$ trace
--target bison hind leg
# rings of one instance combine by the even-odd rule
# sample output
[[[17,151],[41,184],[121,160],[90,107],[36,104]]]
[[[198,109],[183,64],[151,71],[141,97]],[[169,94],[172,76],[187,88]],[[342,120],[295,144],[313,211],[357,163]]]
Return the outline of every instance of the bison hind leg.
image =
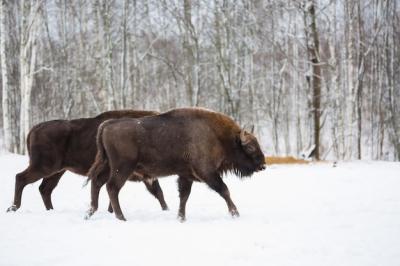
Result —
[[[108,207],[108,211],[109,213],[113,213],[113,210],[112,205],[110,200]]]
[[[121,209],[118,196],[121,188],[134,170],[136,163],[126,163],[117,167],[112,167],[111,172],[112,174],[106,185],[107,190],[110,200],[112,208],[117,219],[121,220],[126,221]]]
[[[162,210],[165,210],[163,211],[169,210],[168,206],[165,201],[162,189],[161,188],[157,179],[153,179],[148,177],[143,181],[148,191],[156,198],[157,198],[161,206]]]
[[[123,183],[121,182],[115,182],[114,180],[110,180],[106,185],[110,200],[113,211],[114,210],[116,218],[120,220],[126,221],[126,219],[124,216],[120,207],[118,195],[119,195],[119,192],[123,185]]]
[[[39,186],[39,190],[42,197],[42,199],[47,210],[49,210],[53,209],[53,207],[51,197],[52,192],[57,185],[60,179],[65,172],[66,171],[61,171],[43,179],[41,185]]]
[[[7,212],[15,211],[20,208],[21,204],[22,193],[25,186],[29,184],[33,183],[37,181],[45,176],[47,176],[51,173],[49,173],[38,167],[37,167],[30,165],[27,169],[22,172],[17,174],[16,177],[15,185],[14,200],[13,205],[8,208]]]
[[[106,183],[108,178],[109,178],[109,168],[107,167],[97,176],[93,176],[91,180],[91,205],[90,209],[86,212],[85,218],[86,220],[90,218],[97,211],[98,207],[98,202],[100,190],[102,186]],[[110,205],[111,207],[111,202]]]

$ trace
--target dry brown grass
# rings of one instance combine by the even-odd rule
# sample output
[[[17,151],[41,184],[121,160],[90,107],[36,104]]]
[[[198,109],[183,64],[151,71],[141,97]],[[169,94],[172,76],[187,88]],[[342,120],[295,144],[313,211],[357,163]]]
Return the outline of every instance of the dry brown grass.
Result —
[[[291,156],[286,156],[288,157],[267,157],[265,158],[266,162],[267,165],[280,164],[307,164],[310,162],[305,160],[299,159],[297,159]]]

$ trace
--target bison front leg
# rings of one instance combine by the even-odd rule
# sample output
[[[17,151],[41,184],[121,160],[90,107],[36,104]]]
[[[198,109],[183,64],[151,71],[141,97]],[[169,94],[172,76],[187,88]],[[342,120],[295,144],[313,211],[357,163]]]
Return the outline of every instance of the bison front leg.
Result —
[[[235,205],[231,199],[229,190],[228,188],[219,175],[215,174],[216,175],[211,175],[207,178],[203,179],[209,187],[215,191],[226,201],[230,214],[234,217],[239,217],[239,213]]]
[[[182,176],[181,175],[178,179],[178,186],[180,201],[180,203],[178,215],[178,219],[182,222],[186,220],[185,210],[187,201],[191,192],[192,183],[193,183],[192,179]]]

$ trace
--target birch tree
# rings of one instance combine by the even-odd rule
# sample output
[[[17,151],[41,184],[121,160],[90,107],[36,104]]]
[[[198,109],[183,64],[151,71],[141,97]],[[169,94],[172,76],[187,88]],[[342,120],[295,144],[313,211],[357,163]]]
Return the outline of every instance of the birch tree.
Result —
[[[198,36],[197,36],[195,27],[192,21],[192,4],[191,0],[183,0],[183,9],[184,13],[183,18],[184,31],[183,44],[183,48],[185,52],[185,63],[186,83],[190,105],[194,106],[198,106],[199,91],[200,93],[199,67]]]
[[[18,88],[16,82],[17,67],[13,61],[15,55],[12,48],[15,44],[15,31],[10,27],[15,22],[13,19],[13,4],[6,0],[1,0],[0,5],[0,46],[2,89],[2,110],[3,132],[5,147],[8,151],[14,152],[18,152],[19,143],[18,134],[17,113],[16,102],[18,98]]]
[[[400,52],[400,9],[398,1],[360,0],[297,0],[293,1],[277,0],[238,1],[218,0],[211,1],[173,0],[97,0],[57,1],[35,0],[3,1],[1,6],[0,41],[2,106],[1,110],[3,131],[7,150],[23,152],[26,135],[33,124],[52,119],[85,117],[95,115],[102,111],[120,108],[151,109],[162,111],[181,106],[203,106],[228,114],[242,125],[253,124],[268,154],[297,156],[316,143],[320,159],[399,159],[400,147],[399,84]]]
[[[307,42],[307,46],[308,52],[310,56],[311,74],[310,79],[310,83],[312,87],[312,96],[313,118],[315,153],[315,157],[318,161],[320,158],[320,132],[321,126],[320,122],[321,112],[321,67],[319,47],[319,36],[317,28],[316,20],[316,14],[314,0],[308,0],[305,5],[306,19],[306,36],[308,36]]]
[[[38,47],[37,38],[41,16],[41,10],[42,1],[26,0],[21,0],[20,6],[21,16],[20,50],[20,86],[21,96],[20,119],[20,143],[19,152],[24,153],[26,149],[25,140],[31,125],[30,121],[31,107],[31,96],[35,74],[36,67],[37,45]]]

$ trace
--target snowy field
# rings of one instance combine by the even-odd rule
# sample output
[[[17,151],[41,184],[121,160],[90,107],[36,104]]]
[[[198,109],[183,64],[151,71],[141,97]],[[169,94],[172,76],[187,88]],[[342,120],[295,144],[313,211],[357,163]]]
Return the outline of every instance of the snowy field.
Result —
[[[226,176],[225,180],[242,217],[233,219],[229,216],[224,200],[203,184],[195,183],[187,205],[187,222],[181,223],[177,220],[178,196],[175,176],[160,180],[170,211],[162,212],[157,201],[149,194],[142,183],[127,183],[121,191],[120,200],[127,222],[118,221],[107,210],[108,198],[104,187],[101,194],[99,211],[88,221],[82,219],[89,204],[89,186],[81,189],[84,178],[70,173],[64,176],[53,194],[54,211],[45,211],[38,189],[40,182],[27,186],[24,191],[21,209],[14,213],[5,213],[12,201],[15,174],[27,166],[27,157],[2,154],[0,158],[1,171],[0,202],[0,265],[219,265],[352,265],[394,265],[400,265],[400,163],[362,162],[340,163],[335,168],[330,164],[287,166],[273,166],[249,179],[241,180],[233,176]]]

